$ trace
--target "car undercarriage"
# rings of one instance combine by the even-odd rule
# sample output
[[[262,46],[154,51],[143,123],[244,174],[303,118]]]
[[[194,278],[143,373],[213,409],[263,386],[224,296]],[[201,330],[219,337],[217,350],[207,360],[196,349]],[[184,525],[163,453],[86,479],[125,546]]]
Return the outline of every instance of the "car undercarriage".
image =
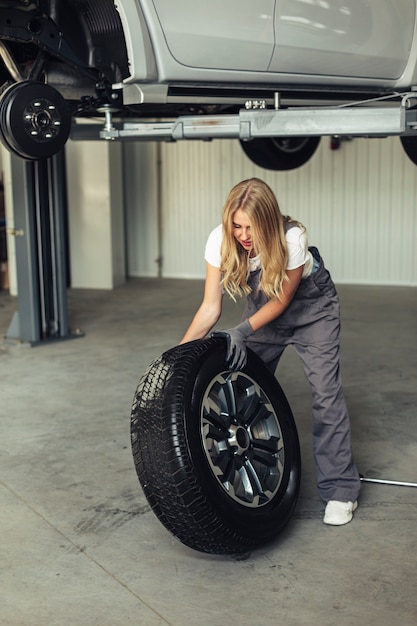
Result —
[[[130,64],[122,20],[113,0],[18,0],[14,2],[0,2],[0,137],[5,147],[24,159],[34,160],[51,156],[63,148],[69,136],[75,139],[96,138],[111,140],[161,140],[238,138],[247,156],[260,166],[272,169],[290,169],[301,166],[314,154],[321,136],[368,137],[399,136],[409,157],[416,163],[414,91],[397,92],[387,87],[331,84],[324,87],[314,83],[292,84],[283,80],[279,82],[254,82],[150,81],[133,84],[129,81]],[[81,118],[90,118],[92,124],[77,124]]]

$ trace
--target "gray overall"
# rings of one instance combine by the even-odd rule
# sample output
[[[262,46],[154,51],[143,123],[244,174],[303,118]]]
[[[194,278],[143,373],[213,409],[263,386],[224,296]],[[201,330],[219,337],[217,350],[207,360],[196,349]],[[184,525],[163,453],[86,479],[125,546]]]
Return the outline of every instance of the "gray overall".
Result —
[[[270,368],[274,371],[286,346],[292,344],[301,358],[306,376],[311,386],[313,399],[312,411],[313,417],[313,447],[317,472],[317,483],[319,494],[325,502],[332,500],[356,502],[360,489],[360,478],[352,457],[350,427],[350,422],[342,388],[339,366],[340,324],[338,295],[334,284],[316,248],[309,248],[315,260],[315,270],[309,277],[303,278],[290,304],[280,316],[248,338],[247,345],[262,358]],[[261,269],[250,273],[249,285],[252,291],[248,298],[242,319],[248,318],[266,303],[267,298],[258,288]]]

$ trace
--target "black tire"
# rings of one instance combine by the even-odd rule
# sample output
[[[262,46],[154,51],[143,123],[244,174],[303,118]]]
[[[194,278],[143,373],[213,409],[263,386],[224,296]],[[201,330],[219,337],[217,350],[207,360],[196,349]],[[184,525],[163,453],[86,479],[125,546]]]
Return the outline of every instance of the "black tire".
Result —
[[[400,136],[400,138],[403,148],[407,155],[413,163],[415,165],[417,165],[417,136],[413,136]]]
[[[211,338],[178,346],[166,352],[152,363],[140,381],[133,402],[131,417],[131,436],[134,464],[145,495],[153,510],[166,529],[187,546],[203,552],[218,554],[238,554],[260,546],[272,540],[285,527],[292,515],[298,498],[301,467],[298,435],[290,407],[278,382],[259,358],[249,349],[247,366],[240,372],[230,372],[225,364],[225,341],[221,338]]]
[[[71,116],[66,102],[60,93],[52,87],[41,82],[29,81],[24,81],[9,86],[1,96],[0,105],[0,138],[7,149],[22,158],[29,160],[36,160],[48,158],[61,151],[64,147],[69,136],[71,123]]]
[[[243,150],[250,160],[262,168],[276,171],[291,170],[302,166],[313,156],[320,142],[321,137],[273,137],[271,138],[257,138],[247,141],[240,141]]]

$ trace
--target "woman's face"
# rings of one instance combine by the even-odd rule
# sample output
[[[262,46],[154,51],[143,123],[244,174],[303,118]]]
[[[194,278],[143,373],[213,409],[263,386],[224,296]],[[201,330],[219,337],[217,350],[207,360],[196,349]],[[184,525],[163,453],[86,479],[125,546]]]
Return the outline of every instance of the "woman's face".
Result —
[[[233,234],[235,238],[244,249],[249,252],[253,252],[253,240],[252,238],[250,222],[246,214],[242,209],[238,209],[233,216],[233,220],[232,224],[233,228]]]

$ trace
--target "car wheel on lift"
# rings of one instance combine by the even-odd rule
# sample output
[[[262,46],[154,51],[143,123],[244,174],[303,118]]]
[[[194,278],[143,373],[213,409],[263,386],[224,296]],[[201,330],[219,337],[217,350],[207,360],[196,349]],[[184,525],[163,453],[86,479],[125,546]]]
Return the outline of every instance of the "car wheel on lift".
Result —
[[[274,137],[272,138],[257,138],[250,140],[240,142],[243,150],[250,160],[262,168],[279,171],[295,169],[305,164],[314,154],[320,142],[321,137]]]
[[[238,554],[260,546],[270,541],[279,534],[291,518],[298,498],[301,468],[299,442],[293,415],[280,385],[264,363],[249,349],[246,368],[237,372],[230,371],[225,364],[226,343],[223,338],[211,338],[180,345],[164,353],[152,363],[140,381],[133,402],[131,416],[131,437],[134,462],[141,486],[153,510],[165,528],[186,545],[198,551],[217,554]]]
[[[407,155],[414,165],[417,165],[417,137],[412,135],[408,136],[407,135],[403,136],[400,136],[400,138],[403,148]]]
[[[66,102],[60,93],[52,87],[44,83],[32,81],[23,81],[9,86],[2,95],[0,102],[0,137],[6,148],[18,156],[28,160],[36,160],[50,157],[62,150],[69,136],[71,123],[71,116]]]

